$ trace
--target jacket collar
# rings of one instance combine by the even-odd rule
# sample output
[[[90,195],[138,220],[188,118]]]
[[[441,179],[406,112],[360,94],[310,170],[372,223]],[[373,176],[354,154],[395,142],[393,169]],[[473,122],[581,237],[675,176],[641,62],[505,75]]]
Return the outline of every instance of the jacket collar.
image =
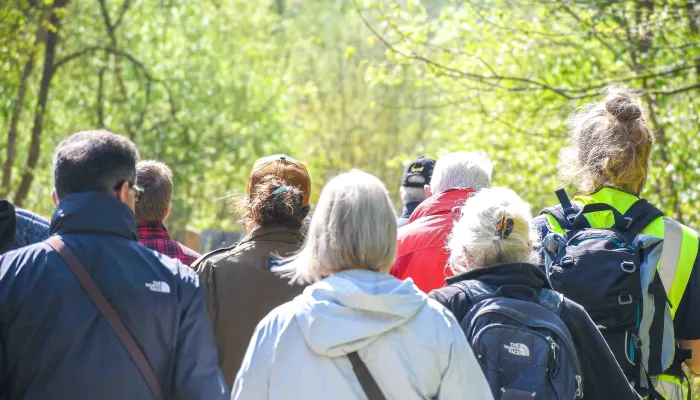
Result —
[[[247,242],[258,241],[267,241],[293,243],[303,243],[304,239],[304,234],[300,228],[291,228],[280,225],[273,226],[259,227],[254,229],[244,238],[238,243],[239,245]]]
[[[51,234],[81,233],[88,232],[113,234],[129,239],[136,240],[137,235],[135,216],[131,209],[120,200],[105,193],[97,191],[88,191],[69,195],[61,199],[52,217],[50,228]]]
[[[453,188],[432,196],[423,201],[415,210],[411,216],[409,223],[424,216],[447,214],[454,212],[459,212],[459,208],[464,205],[467,199],[476,192],[471,188]]]
[[[137,233],[139,239],[164,239],[169,240],[170,236],[166,229],[164,225],[161,221],[138,221],[137,224]]]
[[[405,204],[403,210],[401,217],[402,218],[410,218],[413,213],[416,209],[421,203],[421,201],[412,201]]]
[[[539,267],[526,263],[509,263],[480,268],[452,277],[446,279],[447,284],[451,284],[467,280],[478,280],[484,283],[495,286],[512,285],[522,285],[537,289],[542,288],[552,289],[544,273]]]
[[[0,254],[2,254],[6,251],[12,248],[15,240],[16,228],[16,216],[13,204],[5,200],[0,200]]]

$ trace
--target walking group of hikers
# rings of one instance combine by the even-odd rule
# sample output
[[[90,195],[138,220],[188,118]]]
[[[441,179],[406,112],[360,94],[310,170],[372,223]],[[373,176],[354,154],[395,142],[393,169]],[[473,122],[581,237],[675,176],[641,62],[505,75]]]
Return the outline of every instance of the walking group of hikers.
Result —
[[[653,137],[638,99],[627,90],[612,89],[604,101],[587,106],[571,118],[570,145],[561,153],[559,169],[565,183],[579,191],[571,200],[564,190],[557,191],[555,204],[533,219],[529,205],[510,189],[491,186],[492,164],[478,153],[453,153],[436,160],[420,157],[406,169],[400,191],[406,208],[397,220],[384,184],[372,175],[354,169],[327,182],[311,216],[310,211],[311,179],[303,163],[282,154],[255,161],[241,208],[246,237],[236,244],[201,256],[170,238],[163,224],[169,213],[173,189],[171,172],[162,162],[139,161],[136,146],[126,138],[106,131],[80,131],[59,144],[55,154],[53,199],[56,208],[50,223],[5,201],[0,204],[0,321],[0,399],[423,399],[690,399],[687,373],[700,373],[700,282],[697,232],[668,218],[639,195],[646,182]]]

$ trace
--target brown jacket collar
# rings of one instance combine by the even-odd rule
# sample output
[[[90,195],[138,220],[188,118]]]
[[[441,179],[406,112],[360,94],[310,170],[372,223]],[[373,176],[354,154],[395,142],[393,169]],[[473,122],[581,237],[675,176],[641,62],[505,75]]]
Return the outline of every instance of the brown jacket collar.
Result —
[[[266,227],[258,227],[254,229],[237,244],[241,245],[248,242],[267,241],[294,243],[303,243],[304,239],[304,234],[300,228],[291,228],[283,226],[270,226]]]

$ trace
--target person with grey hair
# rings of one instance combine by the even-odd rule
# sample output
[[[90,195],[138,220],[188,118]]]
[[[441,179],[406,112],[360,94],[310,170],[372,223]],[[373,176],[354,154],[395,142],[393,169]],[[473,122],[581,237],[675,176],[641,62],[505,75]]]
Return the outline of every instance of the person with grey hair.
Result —
[[[478,358],[493,391],[499,395],[527,393],[527,398],[550,399],[640,399],[629,383],[596,326],[581,306],[553,291],[544,273],[536,264],[539,257],[533,250],[539,236],[531,226],[532,217],[529,206],[513,190],[495,187],[483,190],[471,197],[461,209],[461,217],[455,224],[448,241],[449,266],[456,276],[447,279],[449,286],[432,291],[428,296],[448,308],[458,320]],[[569,390],[552,398],[551,388]],[[527,316],[518,321],[517,315]],[[556,362],[556,373],[551,367]],[[491,327],[482,331],[483,326]]]
[[[409,281],[399,281],[387,273],[395,257],[396,222],[386,188],[376,177],[359,171],[352,171],[337,176],[324,187],[308,231],[306,241],[299,254],[278,269],[296,282],[315,282],[293,300],[275,309],[262,320],[255,330],[232,391],[232,399],[334,399],[343,400],[373,398],[412,399],[493,399],[489,387],[455,318],[436,302],[430,299]]]
[[[397,220],[397,226],[400,228],[408,224],[411,216],[415,210],[426,198],[425,186],[430,185],[431,179],[435,164],[435,160],[421,156],[420,155],[415,161],[408,165],[404,171],[400,193],[401,199],[404,205],[402,213]]]
[[[428,198],[418,206],[411,216],[407,225],[399,230],[397,240],[397,258],[390,273],[402,280],[412,278],[415,284],[425,292],[444,286],[446,277],[451,276],[449,269],[445,268],[448,257],[445,247],[446,239],[454,222],[458,216],[458,210],[471,195],[491,184],[492,165],[488,158],[479,153],[467,152],[458,152],[441,157],[435,164],[430,183],[424,189]]]

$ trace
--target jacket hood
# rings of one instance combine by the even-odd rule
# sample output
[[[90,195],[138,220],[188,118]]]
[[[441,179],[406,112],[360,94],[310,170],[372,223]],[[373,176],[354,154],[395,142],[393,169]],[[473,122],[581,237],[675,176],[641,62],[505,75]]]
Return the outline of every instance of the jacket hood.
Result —
[[[382,335],[408,322],[427,303],[427,296],[416,287],[411,280],[401,281],[390,275],[366,270],[350,270],[336,274],[307,288],[295,301],[300,305],[295,312],[295,317],[306,343],[314,353],[329,357],[342,356],[366,346]]]
[[[72,194],[61,199],[52,217],[50,228],[51,234],[79,233],[89,232],[115,234],[129,239],[136,240],[137,232],[135,216],[132,210],[120,200],[105,193],[97,191],[92,191]]]
[[[447,214],[456,210],[458,212],[460,207],[464,205],[467,199],[476,192],[471,188],[454,188],[432,196],[423,201],[414,211],[410,218],[409,223],[424,216]]]
[[[530,287],[536,289],[544,288],[551,289],[551,286],[544,272],[538,267],[534,265],[526,263],[509,263],[480,268],[452,277],[446,279],[447,284],[451,284],[462,281],[469,280],[478,280],[484,283],[495,286],[512,285],[521,285]]]
[[[16,228],[16,213],[13,204],[5,200],[0,200],[0,255],[12,248],[15,240]]]

